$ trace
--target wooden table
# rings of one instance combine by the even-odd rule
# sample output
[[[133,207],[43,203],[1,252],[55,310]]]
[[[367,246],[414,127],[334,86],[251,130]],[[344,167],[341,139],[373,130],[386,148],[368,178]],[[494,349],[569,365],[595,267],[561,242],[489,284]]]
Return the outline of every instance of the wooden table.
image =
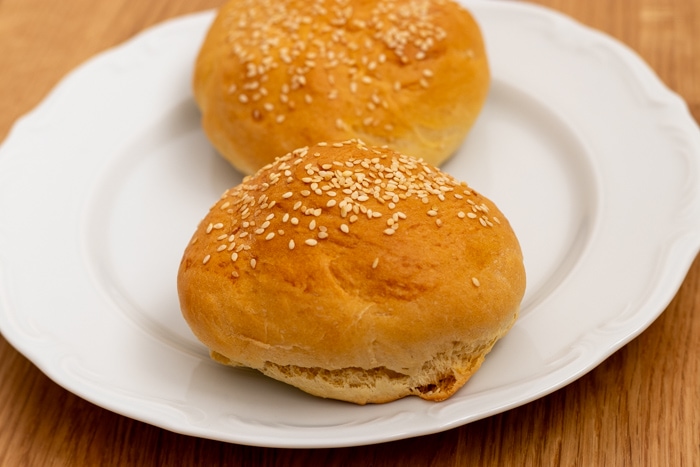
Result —
[[[582,465],[687,466],[700,464],[700,263],[696,260],[676,297],[662,315],[647,330],[584,377],[549,396],[501,414],[447,432],[401,441],[355,448],[307,450],[268,449],[235,445],[180,435],[117,415],[87,402],[54,384],[0,336],[0,465],[218,465],[504,465]],[[170,17],[218,6],[221,0],[60,0],[0,0],[0,139],[4,139],[15,119],[33,108],[66,73],[96,53],[125,40],[146,27]],[[536,0],[614,36],[634,49],[655,69],[665,83],[685,98],[696,121],[700,121],[700,7],[697,0]]]

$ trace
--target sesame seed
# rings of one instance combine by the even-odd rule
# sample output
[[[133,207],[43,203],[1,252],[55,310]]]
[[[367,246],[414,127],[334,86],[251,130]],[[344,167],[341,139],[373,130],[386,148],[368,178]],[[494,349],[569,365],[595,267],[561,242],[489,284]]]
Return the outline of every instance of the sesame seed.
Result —
[[[252,269],[255,269],[257,264],[257,262],[255,258],[251,258],[250,261],[250,265]]]
[[[372,268],[375,269],[377,268],[379,262],[379,258],[377,257],[376,257],[373,262],[372,264]]]
[[[321,160],[311,157],[318,153],[308,147],[295,150],[269,164],[259,175],[245,178],[242,184],[245,190],[225,195],[232,197],[219,203],[229,203],[231,216],[226,223],[226,230],[217,232],[211,239],[210,252],[228,250],[232,263],[237,260],[241,251],[248,251],[257,258],[252,261],[246,256],[245,260],[255,269],[258,258],[267,253],[258,240],[237,240],[257,235],[268,240],[285,235],[284,223],[297,227],[304,216],[311,216],[304,221],[308,228],[288,227],[286,232],[288,249],[294,250],[298,241],[303,241],[305,245],[328,249],[329,242],[325,242],[336,228],[349,235],[351,225],[357,222],[361,224],[383,218],[382,235],[393,236],[401,224],[402,229],[409,229],[402,222],[407,218],[404,201],[413,199],[412,203],[426,203],[425,211],[435,222],[436,227],[445,226],[451,221],[443,215],[441,200],[460,199],[462,188],[467,184],[461,184],[448,175],[430,168],[426,163],[399,154],[384,147],[367,147],[360,140],[353,140],[325,143],[336,148],[348,146],[362,150],[350,159],[333,160],[324,154]],[[479,201],[478,194],[470,204],[461,201],[461,210],[455,209],[457,217],[464,218],[468,216],[479,220],[482,226],[490,226],[499,221],[486,214],[488,207]],[[289,199],[297,195],[299,200],[294,202],[294,211],[283,203],[278,208],[284,207],[289,212],[271,210],[276,198]],[[281,180],[290,179],[292,184],[277,191],[268,191]],[[224,228],[224,222],[205,224],[210,231]],[[375,258],[371,267],[377,268],[379,258]],[[297,236],[303,231],[310,232],[302,237]],[[301,184],[305,190],[295,188]],[[332,224],[321,225],[331,220]]]
[[[480,282],[476,277],[472,277],[472,279],[471,280],[474,286],[478,287],[480,286]]]
[[[211,257],[211,255],[206,255],[203,259],[203,264],[207,264],[209,261]]]

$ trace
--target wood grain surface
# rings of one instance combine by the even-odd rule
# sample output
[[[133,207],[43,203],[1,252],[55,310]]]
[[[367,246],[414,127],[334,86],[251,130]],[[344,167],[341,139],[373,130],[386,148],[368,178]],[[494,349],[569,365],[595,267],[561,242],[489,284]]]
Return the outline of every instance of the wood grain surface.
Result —
[[[180,435],[109,412],[61,389],[0,336],[0,466],[84,465],[350,465],[377,466],[402,465],[459,466],[465,465],[532,466],[700,466],[700,263],[696,260],[678,293],[660,318],[639,336],[592,371],[566,387],[524,406],[442,433],[407,440],[353,448],[300,450],[248,447]],[[0,139],[4,139],[16,119],[33,108],[66,73],[95,54],[132,37],[136,32],[168,18],[220,5],[219,0],[60,0],[0,0]],[[538,4],[548,6],[619,39],[645,59],[666,84],[686,100],[696,121],[700,121],[700,2],[694,0],[536,0]]]

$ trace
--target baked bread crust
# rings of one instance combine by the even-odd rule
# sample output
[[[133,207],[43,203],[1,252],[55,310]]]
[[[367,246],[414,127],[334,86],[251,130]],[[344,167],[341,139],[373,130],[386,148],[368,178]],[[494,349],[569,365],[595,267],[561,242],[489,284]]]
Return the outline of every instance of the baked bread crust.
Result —
[[[221,8],[203,43],[196,62],[193,83],[194,96],[201,111],[204,131],[218,152],[243,173],[249,174],[292,149],[323,141],[339,141],[357,137],[372,145],[387,145],[438,166],[456,150],[476,120],[488,93],[490,75],[482,36],[477,23],[468,11],[452,0],[360,0],[344,3],[319,0],[231,0]]]
[[[357,140],[301,148],[279,158],[222,195],[198,227],[182,258],[177,280],[182,313],[196,336],[210,349],[213,359],[231,365],[249,367],[315,395],[363,404],[387,402],[412,394],[434,402],[446,399],[459,389],[480,366],[486,354],[514,323],[525,288],[525,274],[519,242],[504,215],[490,200],[431,165],[385,148],[370,147]]]

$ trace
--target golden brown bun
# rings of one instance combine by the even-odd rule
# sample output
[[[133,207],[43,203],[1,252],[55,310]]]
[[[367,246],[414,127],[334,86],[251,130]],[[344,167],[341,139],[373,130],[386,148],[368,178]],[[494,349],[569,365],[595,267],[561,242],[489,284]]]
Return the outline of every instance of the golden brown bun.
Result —
[[[275,161],[224,194],[199,225],[184,254],[177,279],[182,313],[196,336],[210,349],[213,358],[223,363],[249,367],[315,395],[360,403],[391,401],[411,394],[437,401],[446,399],[462,386],[479,367],[488,351],[515,321],[525,286],[525,275],[519,242],[505,217],[490,200],[427,163],[384,149],[368,147],[356,140],[299,149]]]
[[[206,37],[196,62],[193,84],[195,98],[202,112],[203,128],[216,149],[239,170],[249,174],[292,149],[323,141],[338,141],[357,137],[372,145],[386,145],[439,166],[461,143],[480,112],[488,91],[490,77],[481,31],[469,12],[452,0],[361,0],[350,2],[299,0],[231,0],[221,8]]]

